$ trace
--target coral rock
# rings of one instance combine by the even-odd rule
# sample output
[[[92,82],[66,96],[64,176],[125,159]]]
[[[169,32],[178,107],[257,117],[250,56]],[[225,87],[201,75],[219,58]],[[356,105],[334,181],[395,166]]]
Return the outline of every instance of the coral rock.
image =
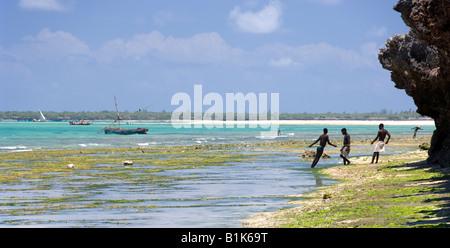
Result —
[[[399,12],[406,25],[410,27],[409,33],[404,35],[395,35],[387,40],[385,47],[381,48],[378,57],[383,67],[391,72],[391,78],[397,88],[405,90],[406,94],[412,97],[416,105],[418,114],[434,118],[436,129],[433,134],[429,151],[429,157],[427,161],[431,164],[439,164],[443,167],[450,167],[450,38],[450,0],[399,0],[393,9]]]

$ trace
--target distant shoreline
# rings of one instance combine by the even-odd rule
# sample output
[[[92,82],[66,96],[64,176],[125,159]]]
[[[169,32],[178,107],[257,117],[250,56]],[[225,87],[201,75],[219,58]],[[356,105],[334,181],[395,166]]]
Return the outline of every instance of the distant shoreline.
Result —
[[[257,120],[253,121],[207,121],[201,120],[203,121],[194,121],[184,122],[180,121],[180,123],[186,123],[195,124],[197,123],[214,125],[212,124],[225,124],[229,123],[238,124],[264,124],[268,125],[272,124],[279,125],[379,125],[381,122],[385,125],[393,125],[408,126],[412,125],[426,126],[433,126],[435,125],[433,120],[273,120],[261,121]]]
[[[228,121],[202,120],[180,121],[175,123],[187,123],[192,125],[196,124],[211,125],[223,125],[230,124],[237,125],[241,124],[248,125],[265,125],[270,126],[271,124],[276,125],[377,125],[381,123],[385,125],[398,126],[435,126],[434,120],[430,119],[410,120],[388,120],[384,119],[374,120],[344,120],[330,119],[328,120],[269,120],[265,121],[261,120],[248,120],[242,121],[238,120]],[[151,122],[164,123],[171,122],[171,120],[122,120],[123,123],[142,123]],[[96,122],[101,123],[109,122],[113,122],[115,120],[91,120],[91,123],[95,124]],[[7,121],[14,122],[17,120],[5,119],[0,119],[0,121]],[[50,122],[67,122],[65,121],[47,121]],[[23,122],[29,122],[28,120]]]
[[[293,120],[291,121],[300,120],[371,120],[375,121],[382,120],[396,120],[400,121],[419,120],[431,120],[431,118],[421,115],[411,110],[408,111],[395,112],[384,110],[378,112],[364,113],[333,113],[329,112],[325,113],[278,113],[278,117],[274,116],[270,113],[262,115],[245,113],[245,120],[266,119]],[[88,111],[76,112],[65,111],[63,112],[47,111],[43,110],[43,114],[47,120],[56,121],[70,121],[87,120],[94,121],[117,120],[117,112],[113,111],[98,111],[92,112]],[[165,111],[161,112],[135,111],[122,111],[119,116],[125,121],[130,120],[163,121],[169,121],[173,118],[174,113]],[[31,121],[40,117],[40,113],[36,111],[0,111],[0,120]],[[236,120],[243,116],[233,113],[230,117],[229,113],[214,113],[211,118],[226,121],[225,117]],[[199,113],[191,113],[191,120],[193,120],[201,114]],[[175,113],[175,118],[180,115],[182,113]],[[200,115],[204,118],[204,112]],[[183,118],[188,117],[183,115]]]

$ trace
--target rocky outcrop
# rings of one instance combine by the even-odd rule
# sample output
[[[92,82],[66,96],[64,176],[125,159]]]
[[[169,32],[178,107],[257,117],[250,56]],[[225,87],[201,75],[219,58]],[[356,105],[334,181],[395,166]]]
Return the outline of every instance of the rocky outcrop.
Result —
[[[428,116],[434,119],[436,127],[431,141],[428,162],[446,167],[450,167],[450,38],[450,1],[446,0],[399,0],[393,9],[401,13],[402,19],[410,28],[409,33],[404,35],[395,35],[387,40],[385,47],[380,49],[379,60],[383,67],[391,72],[391,78],[396,88],[404,89],[406,93],[414,99],[419,114]]]

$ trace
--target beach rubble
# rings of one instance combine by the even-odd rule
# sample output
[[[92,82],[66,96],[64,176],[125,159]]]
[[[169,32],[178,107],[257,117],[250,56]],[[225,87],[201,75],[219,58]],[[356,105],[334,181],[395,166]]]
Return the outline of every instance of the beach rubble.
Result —
[[[314,150],[305,150],[303,154],[298,156],[298,157],[307,158],[314,158],[316,155],[316,151]],[[324,152],[322,156],[322,158],[332,158],[328,154]]]

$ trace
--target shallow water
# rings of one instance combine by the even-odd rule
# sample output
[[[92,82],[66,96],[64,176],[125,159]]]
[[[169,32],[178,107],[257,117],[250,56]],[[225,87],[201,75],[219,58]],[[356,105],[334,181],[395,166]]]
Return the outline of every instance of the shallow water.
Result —
[[[184,145],[215,144],[241,144],[265,141],[310,140],[316,140],[321,134],[324,127],[329,128],[329,135],[331,139],[342,139],[341,125],[280,125],[281,136],[265,136],[260,132],[269,130],[260,127],[254,128],[247,126],[243,128],[183,128],[177,129],[172,126],[170,122],[135,122],[130,125],[123,125],[124,128],[145,127],[149,129],[148,135],[106,135],[100,130],[111,123],[99,122],[86,126],[78,126],[70,125],[66,122],[46,122],[42,123],[26,122],[0,121],[0,152],[6,152],[54,149],[79,149],[125,147],[146,147]],[[367,138],[374,139],[378,131],[378,126],[353,125],[346,127],[353,139]],[[411,137],[413,133],[411,128],[415,126],[389,126],[388,129],[394,137]],[[431,135],[435,128],[434,126],[424,126],[418,133],[418,137]]]
[[[241,227],[242,220],[261,212],[273,211],[296,206],[288,203],[292,200],[299,200],[294,195],[313,191],[323,186],[332,185],[336,182],[319,173],[317,169],[310,169],[311,161],[305,161],[298,158],[294,152],[282,155],[270,153],[258,155],[252,162],[242,162],[219,166],[206,166],[202,168],[168,170],[152,173],[156,176],[160,176],[161,180],[137,183],[126,179],[120,180],[116,178],[106,179],[102,173],[108,173],[101,168],[112,167],[118,171],[127,171],[127,166],[108,164],[99,164],[93,170],[73,171],[67,176],[53,177],[49,180],[32,179],[2,185],[0,192],[0,227],[177,227]],[[331,158],[319,161],[318,168],[330,167],[342,163],[337,154],[331,154]],[[138,174],[140,168],[145,169],[152,165],[134,165],[132,173]],[[398,152],[392,149],[389,153]],[[61,201],[53,202],[60,197]],[[244,154],[249,151],[241,150]]]
[[[168,170],[154,174],[171,180],[164,180],[157,183],[134,183],[124,180],[98,180],[94,177],[79,175],[76,171],[67,177],[56,177],[41,184],[39,180],[29,180],[3,185],[0,194],[0,211],[11,214],[1,214],[1,226],[64,227],[231,227],[241,227],[241,220],[259,212],[270,211],[291,207],[289,201],[298,198],[285,196],[308,192],[321,186],[335,183],[309,168],[310,161],[300,161],[297,157],[285,156],[275,156],[268,160],[266,156],[262,161],[244,162],[222,166],[207,166],[203,168],[191,169]],[[47,204],[42,199],[63,197],[62,202]],[[321,166],[331,166],[337,162],[336,158],[321,162]],[[91,203],[96,203],[99,207],[82,207]],[[63,204],[71,205],[71,208],[58,209]],[[100,170],[88,172],[104,173]],[[19,212],[11,211],[15,209]],[[39,213],[33,211],[43,211]]]
[[[253,214],[293,207],[289,202],[299,199],[293,196],[315,190],[319,187],[336,183],[310,168],[311,161],[304,161],[297,157],[300,151],[289,152],[251,151],[251,149],[233,149],[228,154],[259,154],[251,161],[231,163],[219,166],[205,166],[200,168],[164,170],[150,173],[147,171],[160,167],[150,163],[136,163],[131,168],[120,164],[98,163],[90,169],[67,172],[42,172],[41,177],[0,184],[0,227],[215,227],[241,227],[242,220],[251,217]],[[241,130],[196,130],[174,130],[166,124],[152,124],[153,130],[160,130],[149,135],[121,136],[97,134],[96,130],[101,126],[86,126],[74,127],[64,123],[22,123],[18,126],[11,123],[0,123],[0,145],[2,152],[74,148],[81,149],[96,147],[126,147],[228,143],[250,143],[262,140],[258,136],[259,131],[247,129]],[[281,126],[286,135],[274,138],[275,140],[314,139],[321,133],[310,130],[321,129],[317,126]],[[370,156],[373,148],[371,145],[354,146],[351,156]],[[338,155],[331,153],[331,159],[320,161],[316,168],[335,166],[342,163]],[[368,127],[355,126],[347,129],[354,130],[352,138],[369,136]],[[19,160],[9,160],[0,167],[0,174],[15,169],[13,164],[24,162]],[[390,134],[409,136],[409,127],[393,127]],[[392,148],[388,146],[385,155],[407,151],[413,148]],[[329,134],[335,138],[342,138],[338,132],[341,127],[332,127]],[[424,135],[433,131],[430,127],[419,134]],[[153,154],[139,154],[151,160]],[[124,178],[113,176],[114,173],[122,173]],[[142,176],[152,176],[146,181],[142,180]],[[46,163],[52,163],[52,158],[45,158]],[[327,147],[325,152],[338,148]],[[83,156],[97,156],[100,154],[87,154]],[[109,156],[122,155],[109,153]],[[182,157],[176,155],[169,158]]]

